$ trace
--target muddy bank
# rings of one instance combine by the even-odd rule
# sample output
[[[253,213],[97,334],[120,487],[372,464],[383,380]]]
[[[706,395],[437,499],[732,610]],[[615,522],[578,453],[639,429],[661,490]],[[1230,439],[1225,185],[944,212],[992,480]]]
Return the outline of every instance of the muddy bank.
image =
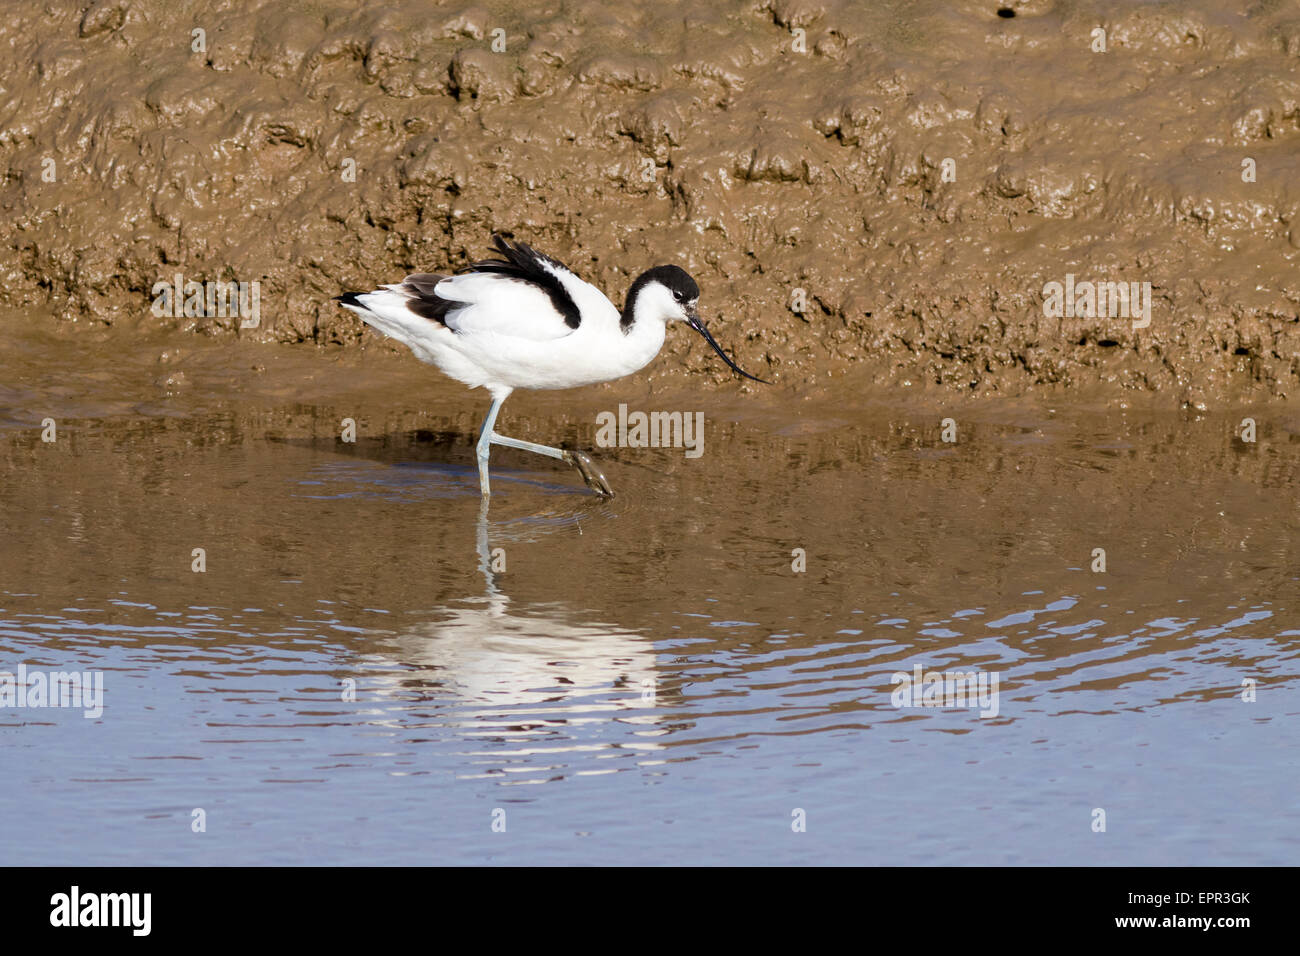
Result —
[[[773,0],[708,8],[696,4],[498,3],[41,3],[18,0],[0,27],[5,83],[0,95],[1,305],[53,307],[66,321],[170,325],[270,342],[352,345],[373,339],[330,295],[481,257],[490,230],[506,230],[559,256],[620,302],[631,277],[652,262],[678,261],[702,281],[705,314],[744,367],[799,387],[860,367],[852,381],[1004,394],[1060,388],[1153,393],[1169,403],[1288,397],[1300,383],[1300,13],[1293,4],[1254,0],[1170,4],[1014,2],[836,4],[833,0]],[[154,316],[154,288],[178,276],[260,283],[258,326],[240,329],[237,316]],[[1148,317],[1044,310],[1045,285],[1078,281],[1136,283],[1150,295]],[[704,351],[676,335],[645,380],[699,373],[727,380]]]

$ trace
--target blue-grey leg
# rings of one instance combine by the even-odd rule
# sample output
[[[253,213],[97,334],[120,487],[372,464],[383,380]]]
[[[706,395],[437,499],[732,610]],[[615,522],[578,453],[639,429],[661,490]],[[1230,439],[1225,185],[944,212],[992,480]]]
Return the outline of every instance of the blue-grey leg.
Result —
[[[488,458],[490,445],[495,444],[544,455],[567,462],[577,468],[587,485],[598,494],[607,497],[613,497],[614,493],[603,473],[590,457],[582,451],[562,449],[500,435],[494,431],[497,414],[506,396],[494,399],[480,434],[477,447],[481,490],[484,496],[490,495],[488,471]]]
[[[499,410],[507,395],[495,396],[480,431],[476,447],[481,492],[483,496],[490,496],[490,482],[488,468],[490,449],[493,437],[493,430]]]
[[[491,436],[491,443],[544,455],[561,460],[566,460],[566,450],[509,437],[493,432]]]

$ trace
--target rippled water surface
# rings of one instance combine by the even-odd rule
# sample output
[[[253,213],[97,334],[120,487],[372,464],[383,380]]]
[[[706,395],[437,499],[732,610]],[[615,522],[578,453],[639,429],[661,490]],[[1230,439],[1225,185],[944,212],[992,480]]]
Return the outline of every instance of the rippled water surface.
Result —
[[[645,383],[510,400],[499,428],[519,437],[593,445],[595,412],[618,407],[705,412],[706,450],[598,449],[618,498],[600,502],[564,466],[495,450],[492,507],[481,510],[470,443],[485,402],[401,357],[119,338],[106,334],[34,335],[15,331],[0,365],[0,669],[102,671],[105,708],[96,720],[74,709],[0,706],[0,842],[6,863],[1085,863],[1294,863],[1300,858],[1297,561],[1299,417],[1281,406],[1224,416],[1071,409],[1068,402],[929,406],[923,398],[869,403],[850,388],[746,395],[739,386],[654,391]],[[891,676],[914,668],[996,675],[998,709],[893,706]],[[1258,421],[1254,445],[1232,435],[1244,414]],[[941,442],[941,418],[954,418],[958,442]],[[343,418],[356,421],[357,442],[340,441]],[[41,441],[44,419],[55,420],[56,441]]]

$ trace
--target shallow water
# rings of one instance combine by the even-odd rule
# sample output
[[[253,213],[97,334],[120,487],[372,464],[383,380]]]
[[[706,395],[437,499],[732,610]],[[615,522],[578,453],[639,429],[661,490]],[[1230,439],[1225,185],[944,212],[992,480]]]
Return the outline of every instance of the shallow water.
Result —
[[[651,394],[642,383],[510,400],[499,427],[510,435],[593,446],[596,411],[629,407],[706,412],[705,453],[692,461],[678,449],[595,449],[619,497],[600,502],[567,467],[494,450],[492,507],[481,511],[470,444],[484,401],[400,356],[215,344],[121,332],[37,332],[9,319],[0,371],[0,670],[102,670],[105,710],[94,720],[73,709],[0,707],[0,838],[4,863],[910,863],[1295,864],[1300,846],[1297,781],[1297,495],[1300,416],[1273,406],[1255,410],[1260,440],[1248,445],[1232,435],[1241,418],[987,402],[937,407],[927,397],[872,400],[843,385],[812,398],[726,387]],[[891,675],[916,666],[998,675],[997,716],[973,708],[893,707]],[[954,418],[958,442],[941,442],[940,418]],[[356,419],[357,442],[339,441],[341,419]],[[56,420],[56,441],[41,441],[42,419]],[[1242,701],[1244,679],[1257,681],[1256,701]]]

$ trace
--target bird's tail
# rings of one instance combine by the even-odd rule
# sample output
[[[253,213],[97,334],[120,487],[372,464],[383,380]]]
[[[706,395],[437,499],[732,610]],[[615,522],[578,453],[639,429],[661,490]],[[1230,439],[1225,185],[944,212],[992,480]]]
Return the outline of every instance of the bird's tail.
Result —
[[[431,335],[447,330],[441,315],[433,315],[429,297],[431,288],[426,291],[424,279],[442,279],[438,277],[410,276],[401,285],[391,285],[366,293],[348,292],[334,298],[344,307],[352,311],[368,324],[385,334],[404,343],[422,358],[428,350],[424,347]]]

